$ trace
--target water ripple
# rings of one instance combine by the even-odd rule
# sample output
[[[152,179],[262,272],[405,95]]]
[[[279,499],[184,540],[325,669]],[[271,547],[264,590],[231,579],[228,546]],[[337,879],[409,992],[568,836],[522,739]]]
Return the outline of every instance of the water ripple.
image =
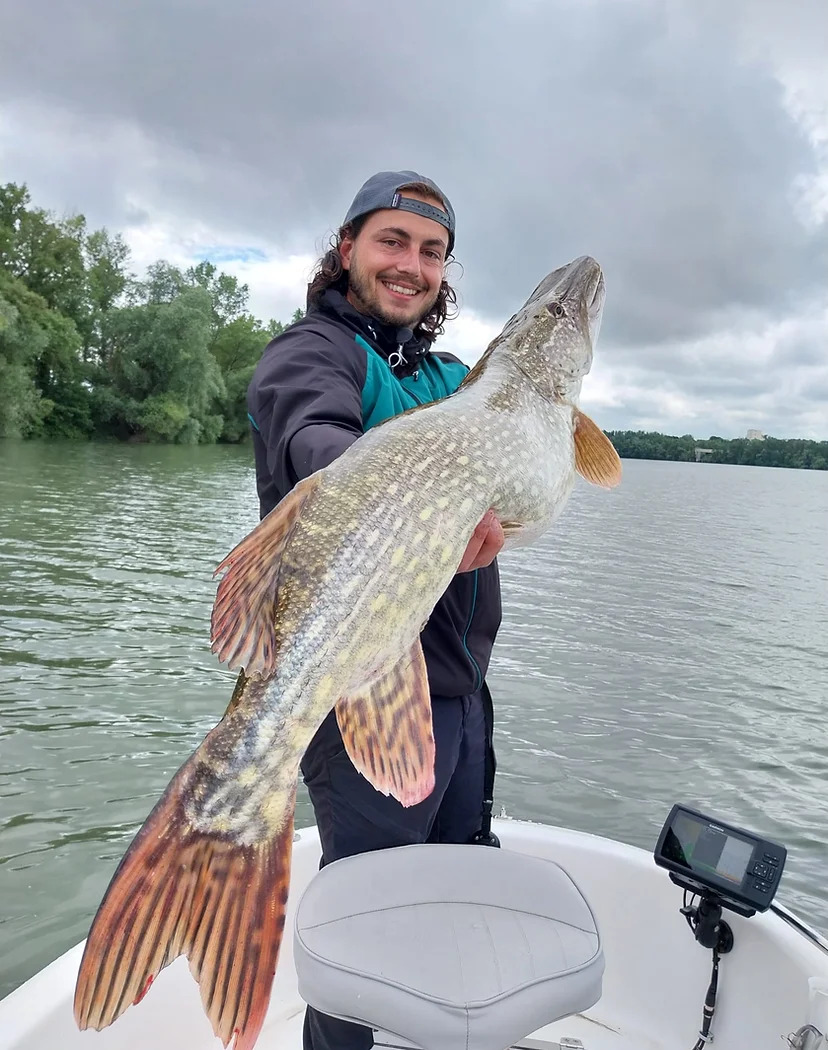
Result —
[[[825,929],[828,919],[823,883],[828,742],[824,727],[828,656],[828,475],[709,465],[629,462],[619,491],[607,494],[580,484],[560,524],[539,546],[501,558],[505,611],[490,678],[497,705],[498,801],[511,814],[608,834],[650,849],[669,806],[678,798],[783,840],[791,851],[781,897]],[[215,565],[258,518],[249,449],[135,447],[1,442],[0,447],[0,866],[0,996],[82,937],[122,852],[174,772],[222,714],[236,680],[209,653],[208,627]],[[313,818],[300,788],[298,824]]]

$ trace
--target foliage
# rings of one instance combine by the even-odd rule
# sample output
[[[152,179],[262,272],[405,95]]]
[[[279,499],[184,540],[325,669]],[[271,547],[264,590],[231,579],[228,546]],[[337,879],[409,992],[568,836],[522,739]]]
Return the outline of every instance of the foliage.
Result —
[[[29,290],[23,282],[0,270],[0,436],[34,437],[46,434],[73,438],[90,432],[89,395],[83,384],[83,370],[79,354],[80,340],[76,326],[70,319],[50,307],[43,297]]]
[[[0,187],[0,437],[113,437],[124,440],[188,443],[239,442],[249,435],[245,393],[263,348],[286,327],[276,320],[264,325],[248,312],[248,288],[207,260],[183,270],[162,260],[151,265],[142,281],[129,271],[130,253],[122,237],[105,229],[89,231],[83,215],[58,218],[32,205],[27,188],[11,183]],[[711,461],[828,470],[828,442],[796,440],[697,439],[645,432],[612,431],[608,434],[622,457],[695,461],[697,447],[712,449]],[[289,324],[303,316],[297,309]]]
[[[802,439],[782,439],[771,437],[760,439],[726,439],[716,436],[705,439],[696,439],[691,435],[677,437],[654,432],[608,431],[608,435],[622,458],[635,459],[696,461],[696,449],[711,450],[703,454],[704,462],[824,470],[828,469],[828,441],[821,442]]]
[[[121,237],[104,229],[89,231],[83,215],[59,219],[32,205],[26,186],[0,185],[0,437],[113,437],[125,440],[187,443],[243,440],[249,433],[245,392],[265,345],[285,327],[275,320],[264,325],[248,312],[248,287],[206,260],[184,271],[161,260],[149,267],[142,281],[129,271],[130,251]]]

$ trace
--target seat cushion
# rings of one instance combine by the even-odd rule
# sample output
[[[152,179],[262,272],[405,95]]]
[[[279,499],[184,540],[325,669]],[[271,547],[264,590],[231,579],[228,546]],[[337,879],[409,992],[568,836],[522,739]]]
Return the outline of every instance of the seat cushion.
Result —
[[[600,998],[604,963],[600,937],[590,907],[568,874],[554,862],[501,849],[472,845],[428,845],[408,846],[368,853],[334,862],[315,875],[302,896],[296,914],[294,945],[300,996],[310,1005],[325,1013],[385,1030],[428,1050],[502,1050],[542,1026],[591,1006]]]

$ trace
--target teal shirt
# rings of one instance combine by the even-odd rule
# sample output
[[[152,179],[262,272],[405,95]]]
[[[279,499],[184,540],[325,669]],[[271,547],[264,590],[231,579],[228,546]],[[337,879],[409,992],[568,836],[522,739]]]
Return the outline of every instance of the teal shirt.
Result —
[[[366,375],[362,391],[362,405],[363,425],[366,430],[413,407],[441,399],[455,393],[469,369],[460,362],[442,360],[431,353],[421,360],[416,378],[412,375],[399,378],[394,375],[385,359],[371,347],[363,337],[356,335],[354,340],[366,351],[367,363]]]

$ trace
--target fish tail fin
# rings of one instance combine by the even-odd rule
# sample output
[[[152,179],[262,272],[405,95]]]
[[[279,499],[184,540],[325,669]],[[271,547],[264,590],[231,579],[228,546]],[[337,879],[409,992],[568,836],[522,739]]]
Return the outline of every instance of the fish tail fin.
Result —
[[[193,765],[188,762],[177,774],[135,838],[116,871],[93,922],[81,962],[75,990],[74,1013],[79,1029],[103,1029],[144,996],[160,971],[181,954],[188,956],[191,972],[199,984],[204,1009],[225,1048],[235,1035],[234,1050],[253,1050],[266,1015],[284,927],[293,839],[295,791],[287,798],[278,831],[251,845],[241,845],[226,834],[205,832],[194,827],[186,817],[184,804],[193,779]]]

